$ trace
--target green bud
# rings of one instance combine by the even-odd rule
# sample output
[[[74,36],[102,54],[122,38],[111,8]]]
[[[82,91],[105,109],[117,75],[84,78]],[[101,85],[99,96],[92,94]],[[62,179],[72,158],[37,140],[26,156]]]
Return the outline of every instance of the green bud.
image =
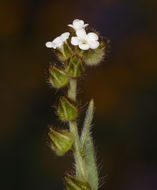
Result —
[[[84,67],[83,67],[81,58],[77,57],[78,56],[73,56],[67,63],[65,69],[66,73],[71,77],[77,77],[81,76],[81,75],[84,71]]]
[[[63,70],[59,68],[55,65],[51,66],[53,65],[50,65],[49,70],[49,81],[52,86],[56,88],[60,88],[68,84],[69,80],[68,76],[66,74]]]
[[[69,174],[66,178],[65,176],[65,181],[66,189],[69,190],[92,190],[92,189],[89,184],[89,183],[83,180],[82,180],[70,175]]]
[[[78,115],[78,110],[76,106],[69,100],[65,97],[64,96],[60,98],[58,106],[58,110],[57,111],[59,116],[62,121],[71,121],[76,119]]]
[[[85,57],[84,55],[84,61],[86,65],[90,66],[94,66],[98,64],[104,59],[105,53],[105,44],[106,43],[102,42],[97,49],[91,50],[89,52]]]
[[[48,134],[50,141],[50,145],[52,149],[53,150],[60,156],[67,152],[67,151],[71,149],[74,139],[73,135],[71,134],[73,133],[71,133],[66,130],[55,130],[51,128],[50,129],[50,130]]]

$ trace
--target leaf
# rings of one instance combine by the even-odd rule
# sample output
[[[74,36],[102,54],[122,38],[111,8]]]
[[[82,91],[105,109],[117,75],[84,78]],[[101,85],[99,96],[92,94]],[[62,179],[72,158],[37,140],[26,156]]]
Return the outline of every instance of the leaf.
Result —
[[[86,116],[84,121],[83,128],[81,135],[81,153],[85,152],[84,151],[86,138],[88,134],[89,135],[91,123],[92,123],[94,111],[94,102],[92,99],[89,104],[88,108],[86,112]]]
[[[88,107],[86,114],[86,115],[82,132],[81,137],[81,151],[83,158],[84,156],[85,162],[85,167],[87,172],[88,180],[93,190],[98,190],[98,180],[99,182],[98,176],[98,172],[96,163],[94,147],[92,137],[90,135],[90,130],[93,117],[94,108],[94,104],[93,100],[91,100]]]

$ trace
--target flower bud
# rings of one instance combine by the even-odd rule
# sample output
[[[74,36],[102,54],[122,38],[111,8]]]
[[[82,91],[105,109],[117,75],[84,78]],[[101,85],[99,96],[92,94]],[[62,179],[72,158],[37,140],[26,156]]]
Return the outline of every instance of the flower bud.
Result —
[[[62,121],[71,121],[76,119],[78,115],[78,110],[76,106],[69,100],[65,97],[64,96],[60,98],[58,106],[58,110],[57,111],[59,116]]]
[[[89,184],[89,183],[83,180],[82,180],[70,175],[69,174],[66,178],[65,176],[65,181],[66,189],[69,190],[92,190],[92,189]]]
[[[63,70],[59,68],[55,65],[51,66],[53,65],[50,65],[49,70],[49,81],[52,86],[56,88],[60,88],[66,85],[67,85],[69,80],[67,75],[66,74]]]
[[[67,62],[65,70],[67,74],[71,77],[77,77],[81,76],[81,75],[84,71],[84,67],[83,67],[81,58],[77,57],[78,56],[74,56]]]
[[[93,66],[97,65],[104,59],[105,53],[105,44],[106,43],[102,42],[97,49],[90,50],[88,54],[85,56],[84,55],[84,60],[85,64],[89,66]]]
[[[74,139],[73,135],[71,134],[73,133],[71,133],[66,130],[55,130],[51,128],[50,129],[50,130],[48,134],[50,141],[50,145],[52,149],[53,150],[59,155],[61,156],[62,155],[67,152],[67,151],[71,149]]]

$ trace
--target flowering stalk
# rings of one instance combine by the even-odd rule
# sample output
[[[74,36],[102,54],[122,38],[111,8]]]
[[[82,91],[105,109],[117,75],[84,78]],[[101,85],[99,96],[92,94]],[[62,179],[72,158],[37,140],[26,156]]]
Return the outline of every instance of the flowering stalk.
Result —
[[[55,65],[50,65],[49,70],[49,79],[50,83],[53,87],[58,89],[63,87],[68,86],[68,91],[66,95],[60,97],[57,109],[58,116],[63,122],[67,122],[69,125],[69,130],[56,130],[51,127],[49,133],[48,133],[52,150],[56,152],[60,157],[68,151],[72,150],[74,155],[75,165],[75,175],[69,175],[68,173],[65,179],[66,190],[98,190],[99,183],[98,176],[98,171],[95,158],[95,154],[92,137],[90,133],[94,110],[94,102],[92,99],[90,102],[86,114],[81,134],[81,136],[79,136],[77,119],[79,112],[77,105],[77,79],[83,75],[85,69],[85,65],[90,66],[97,65],[104,59],[105,53],[106,43],[98,38],[100,37],[96,33],[92,32],[86,33],[85,27],[89,24],[84,24],[83,20],[77,19],[73,21],[73,24],[67,25],[74,30],[73,35],[69,40],[70,33],[66,32],[56,38],[51,42],[46,42],[46,47],[55,49],[55,52],[59,60],[64,63],[64,67],[60,68]]]

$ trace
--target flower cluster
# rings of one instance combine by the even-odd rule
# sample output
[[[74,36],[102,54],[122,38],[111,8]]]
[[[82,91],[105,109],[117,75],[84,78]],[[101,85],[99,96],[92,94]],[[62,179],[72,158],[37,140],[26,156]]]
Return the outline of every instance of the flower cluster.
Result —
[[[75,19],[72,24],[68,24],[69,27],[72,28],[72,32],[66,32],[57,37],[52,41],[49,41],[45,44],[47,48],[51,48],[55,49],[55,52],[57,56],[62,63],[65,63],[65,72],[71,76],[72,77],[76,77],[81,76],[82,72],[84,69],[83,65],[85,64],[89,66],[91,66],[96,65],[102,61],[105,55],[105,52],[106,46],[105,42],[101,40],[97,33],[91,32],[87,33],[86,28],[89,24],[85,24],[83,20]]]
[[[98,40],[99,38],[97,34],[93,32],[91,32],[87,34],[85,30],[85,27],[89,25],[88,24],[84,24],[84,22],[83,20],[75,19],[73,22],[73,24],[69,24],[68,26],[74,29],[76,36],[73,36],[71,39],[71,44],[75,46],[77,46],[82,50],[94,49],[98,48],[100,43],[99,42]],[[46,47],[55,49],[58,48],[62,48],[64,43],[67,41],[70,35],[70,33],[68,32],[66,32],[61,35],[53,40],[52,42],[48,42],[44,45],[46,45]]]

